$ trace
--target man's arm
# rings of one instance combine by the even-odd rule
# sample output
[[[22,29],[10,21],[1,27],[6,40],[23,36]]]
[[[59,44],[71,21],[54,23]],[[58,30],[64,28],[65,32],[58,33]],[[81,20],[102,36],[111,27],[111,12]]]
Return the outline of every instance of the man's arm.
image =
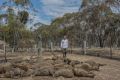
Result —
[[[69,42],[67,38],[67,48],[69,48]]]
[[[61,44],[60,47],[63,48],[63,40],[61,40]]]

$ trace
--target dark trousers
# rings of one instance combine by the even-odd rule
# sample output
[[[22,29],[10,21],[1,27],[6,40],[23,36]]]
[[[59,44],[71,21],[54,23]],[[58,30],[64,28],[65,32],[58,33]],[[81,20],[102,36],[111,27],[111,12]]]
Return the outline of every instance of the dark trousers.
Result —
[[[67,52],[67,48],[64,48],[62,49],[63,53],[63,58],[66,58]]]

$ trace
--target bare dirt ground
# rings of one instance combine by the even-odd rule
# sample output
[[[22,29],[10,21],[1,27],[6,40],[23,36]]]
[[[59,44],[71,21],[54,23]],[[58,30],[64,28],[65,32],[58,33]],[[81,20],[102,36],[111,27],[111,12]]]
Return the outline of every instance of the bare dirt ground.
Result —
[[[72,60],[85,61],[90,60],[103,64],[107,64],[104,66],[100,67],[100,71],[95,71],[96,76],[93,78],[80,77],[78,78],[79,77],[69,78],[57,77],[59,78],[47,77],[48,76],[44,77],[34,77],[30,76],[32,77],[28,77],[17,79],[12,79],[4,78],[0,78],[0,80],[120,80],[120,61],[116,60],[109,59],[92,56],[89,56],[76,54],[72,53],[74,54],[68,54],[68,55],[67,57]],[[22,53],[23,54],[8,54],[10,60],[11,59],[15,59],[13,60],[21,58],[24,59],[29,59],[30,57],[30,55]],[[50,58],[52,57],[51,53],[45,52],[43,55],[44,60],[46,58]],[[59,56],[61,56],[63,55],[59,52],[60,53],[56,52],[55,54]],[[1,56],[0,54],[0,60],[4,59],[2,54]]]

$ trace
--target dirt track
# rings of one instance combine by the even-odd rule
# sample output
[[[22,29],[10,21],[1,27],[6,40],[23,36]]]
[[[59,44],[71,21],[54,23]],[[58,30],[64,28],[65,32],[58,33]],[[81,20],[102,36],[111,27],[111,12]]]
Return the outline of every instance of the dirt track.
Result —
[[[73,60],[77,60],[81,61],[92,60],[96,62],[102,63],[103,64],[107,64],[99,69],[101,70],[97,72],[95,72],[96,74],[95,78],[83,78],[85,77],[80,78],[74,77],[76,78],[65,78],[61,77],[57,78],[47,77],[30,77],[19,79],[8,79],[2,78],[4,79],[0,78],[0,80],[120,80],[120,61],[113,60],[102,58],[94,57],[90,56],[86,56],[74,54],[69,54],[68,57],[69,58]],[[43,56],[45,57],[43,58],[47,58],[52,57],[52,55],[48,53],[45,53]],[[57,53],[56,52],[57,55],[62,56],[61,54]],[[25,58],[29,58],[29,56],[25,56],[27,57],[23,57]],[[20,56],[18,57],[22,57],[24,56]]]

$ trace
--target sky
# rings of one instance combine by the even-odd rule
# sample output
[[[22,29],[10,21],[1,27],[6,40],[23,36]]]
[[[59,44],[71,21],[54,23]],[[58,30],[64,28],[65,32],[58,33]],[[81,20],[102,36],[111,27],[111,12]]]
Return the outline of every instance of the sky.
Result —
[[[25,10],[29,11],[29,19],[34,19],[27,24],[30,26],[33,24],[38,22],[46,24],[50,24],[52,20],[56,19],[55,18],[63,16],[65,13],[69,13],[76,12],[78,11],[82,0],[31,0],[33,7],[33,9],[27,9]],[[17,14],[18,9],[13,3],[8,3],[8,5],[11,4],[10,7],[11,5]],[[6,7],[2,10],[0,9],[1,10],[0,13],[4,13],[4,11],[8,8]],[[0,7],[4,1],[8,1],[6,0],[0,0]],[[19,8],[19,10],[22,10],[22,8]]]

